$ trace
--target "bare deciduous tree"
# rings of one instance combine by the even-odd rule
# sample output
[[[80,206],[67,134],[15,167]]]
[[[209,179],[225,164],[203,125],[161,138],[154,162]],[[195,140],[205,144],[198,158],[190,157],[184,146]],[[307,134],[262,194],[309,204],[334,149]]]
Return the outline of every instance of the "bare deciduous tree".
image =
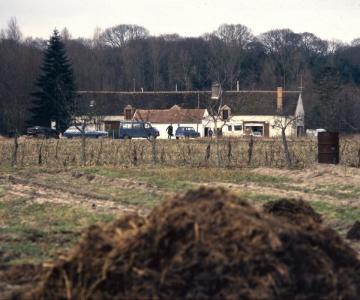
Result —
[[[21,42],[23,36],[20,29],[18,25],[17,19],[14,17],[13,17],[9,20],[8,25],[8,27],[5,32],[6,34],[6,38],[17,42]]]
[[[101,35],[101,39],[108,45],[112,47],[122,47],[126,45],[130,41],[137,40],[145,38],[149,36],[149,31],[145,28],[141,26],[129,24],[122,24],[106,29]]]
[[[67,42],[67,41],[72,39],[72,36],[70,32],[67,27],[64,27],[61,31],[60,35],[61,35],[63,41]]]
[[[296,127],[297,123],[303,119],[303,116],[290,116],[283,114],[275,116],[275,118],[273,128],[278,128],[281,132],[282,143],[283,145],[285,155],[288,167],[291,168],[293,164],[287,141],[286,132],[290,127]]]

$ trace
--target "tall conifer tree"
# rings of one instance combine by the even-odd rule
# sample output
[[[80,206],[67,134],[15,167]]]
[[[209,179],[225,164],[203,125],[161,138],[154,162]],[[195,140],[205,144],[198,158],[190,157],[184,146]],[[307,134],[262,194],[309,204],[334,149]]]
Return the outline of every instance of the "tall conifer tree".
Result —
[[[33,103],[31,124],[50,127],[52,121],[56,121],[56,128],[59,132],[63,132],[69,126],[74,109],[74,100],[76,95],[74,77],[72,67],[67,57],[65,48],[58,31],[55,29],[49,41],[47,49],[44,54],[43,64],[41,68],[41,73],[35,82],[36,90],[33,94]]]

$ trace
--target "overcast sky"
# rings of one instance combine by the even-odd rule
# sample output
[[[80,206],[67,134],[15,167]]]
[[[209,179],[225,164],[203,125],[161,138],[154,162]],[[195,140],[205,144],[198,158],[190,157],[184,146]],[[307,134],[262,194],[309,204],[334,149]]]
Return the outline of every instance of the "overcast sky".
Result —
[[[199,36],[204,33],[213,31],[221,24],[225,23],[242,24],[248,26],[256,34],[279,28],[289,28],[296,32],[311,32],[324,39],[337,39],[348,42],[360,36],[360,0],[126,0],[0,0],[0,28],[5,28],[10,17],[16,17],[20,27],[25,36],[48,38],[55,27],[61,29],[67,27],[73,37],[92,37],[95,28],[99,27],[103,29],[120,24],[135,24],[144,26],[154,35],[169,33],[178,33],[183,36]]]

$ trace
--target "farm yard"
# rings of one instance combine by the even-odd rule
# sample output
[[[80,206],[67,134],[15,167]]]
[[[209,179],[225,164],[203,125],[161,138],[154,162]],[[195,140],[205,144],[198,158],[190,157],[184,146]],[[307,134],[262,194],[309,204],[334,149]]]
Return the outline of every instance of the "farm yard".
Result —
[[[29,140],[19,139],[14,160],[14,140],[1,140],[0,145],[0,300],[15,291],[34,286],[40,275],[53,267],[55,261],[67,257],[68,253],[81,239],[82,232],[88,227],[97,223],[110,223],[124,216],[137,214],[146,218],[152,211],[180,193],[201,187],[226,189],[261,210],[264,204],[283,198],[301,198],[322,216],[323,224],[333,229],[360,255],[360,242],[346,239],[346,234],[355,222],[360,220],[360,178],[359,159],[360,139],[350,137],[340,139],[341,165],[317,165],[317,146],[314,140],[288,140],[293,166],[288,168],[280,140],[275,139],[269,140],[224,139],[219,141],[219,153],[215,140],[147,141],[87,140],[85,162],[81,161],[81,140]]]

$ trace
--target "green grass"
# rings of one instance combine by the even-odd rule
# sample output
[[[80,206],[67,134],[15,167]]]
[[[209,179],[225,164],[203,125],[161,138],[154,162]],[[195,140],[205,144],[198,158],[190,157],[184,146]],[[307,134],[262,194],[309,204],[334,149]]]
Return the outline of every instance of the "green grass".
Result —
[[[326,195],[334,197],[340,199],[346,199],[359,198],[360,196],[360,187],[355,186],[351,185],[318,185],[315,189],[310,192],[312,192],[321,195]]]
[[[246,195],[246,199],[250,200],[251,202],[260,203],[266,203],[266,202],[278,200],[280,197],[272,195],[266,194],[255,193],[251,192],[253,193],[247,193]]]
[[[321,201],[311,201],[311,204],[314,209],[321,214],[322,214],[331,220],[336,220],[343,221],[348,223],[352,223],[356,221],[360,221],[360,208],[356,208],[348,206],[344,206],[336,205]]]
[[[5,187],[1,186],[0,187],[0,198],[4,196],[6,194],[6,190]]]
[[[139,207],[152,208],[160,203],[174,192],[183,192],[191,188],[197,187],[201,183],[210,183],[244,184],[249,183],[259,189],[248,190],[234,186],[233,191],[243,198],[259,206],[267,202],[282,198],[272,194],[271,190],[262,190],[262,187],[270,187],[279,189],[313,194],[315,198],[310,202],[314,209],[324,216],[325,224],[329,224],[341,233],[355,221],[360,219],[360,208],[349,207],[338,205],[334,202],[325,202],[321,196],[330,196],[340,199],[355,199],[360,197],[360,187],[349,185],[324,184],[315,186],[311,184],[306,187],[297,184],[298,182],[286,177],[257,174],[247,169],[228,169],[148,166],[144,167],[117,168],[101,167],[72,168],[57,172],[53,169],[36,168],[18,169],[16,174],[23,178],[29,178],[39,181],[44,186],[60,193],[65,190],[70,193],[88,193],[90,199],[92,195],[100,195],[106,202],[106,199],[125,205],[134,205]],[[0,187],[0,262],[5,261],[10,263],[37,262],[56,256],[70,247],[78,240],[80,232],[88,226],[97,222],[108,222],[117,217],[110,213],[106,214],[88,210],[77,206],[48,203],[33,203],[31,192],[28,197],[5,196],[7,187],[2,180]],[[91,181],[87,178],[87,174],[102,175]],[[86,175],[77,177],[71,175],[75,170]],[[115,180],[110,179],[129,179],[129,185]],[[142,185],[137,186],[137,182],[150,183],[149,187]],[[38,174],[31,178],[30,174]]]
[[[0,252],[5,253],[5,256],[3,253],[3,262],[16,264],[23,263],[40,263],[46,256],[40,244],[24,240],[26,241],[19,242],[10,242],[0,244]]]
[[[360,221],[360,208],[349,206],[338,205],[323,201],[317,200],[310,201],[310,205],[314,208],[314,210],[323,215],[327,222],[339,222],[343,224],[351,224],[356,221]],[[248,192],[238,194],[251,202],[260,204],[265,203],[271,201],[277,200],[282,197],[272,195],[259,193]]]
[[[157,205],[164,200],[165,196],[159,193],[157,193],[140,189],[135,189],[121,190],[113,189],[112,198],[115,201],[125,205],[136,205],[151,208]],[[109,189],[106,190],[109,192]]]
[[[9,166],[11,165],[0,165],[0,173],[15,173],[21,168],[13,167]]]
[[[278,176],[261,175],[250,172],[246,170],[235,170],[211,168],[164,168],[160,167],[154,168],[148,167],[150,168],[132,168],[122,169],[100,168],[87,168],[83,171],[90,174],[96,174],[112,178],[129,178],[150,183],[162,188],[169,189],[175,191],[182,191],[194,187],[194,183],[208,183],[212,182],[235,183],[242,183],[249,182],[260,183],[263,185],[272,186],[276,184],[281,186],[292,181],[289,178]]]
[[[66,205],[43,203],[45,204],[31,203],[30,199],[22,198],[14,199],[0,202],[0,250],[3,254],[1,259],[11,263],[38,262],[55,255],[59,251],[63,251],[71,246],[78,238],[81,231],[88,226],[97,222],[108,222],[114,219],[113,215],[107,214],[93,213],[80,208],[77,208]]]

